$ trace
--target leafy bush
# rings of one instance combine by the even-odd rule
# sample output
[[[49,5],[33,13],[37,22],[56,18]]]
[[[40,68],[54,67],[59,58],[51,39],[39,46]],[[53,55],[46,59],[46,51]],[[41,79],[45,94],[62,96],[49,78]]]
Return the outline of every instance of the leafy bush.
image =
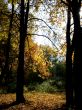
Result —
[[[40,84],[38,83],[30,83],[28,86],[28,91],[34,91],[41,92],[52,93],[60,91],[63,91],[64,90],[64,86],[62,82],[63,81],[58,81],[53,79],[49,79],[44,81]]]
[[[41,84],[39,84],[37,85],[35,90],[39,92],[43,92],[52,93],[56,91],[57,91],[57,87],[55,86],[50,85],[50,83],[48,79],[47,81],[45,81]]]
[[[57,77],[63,78],[64,80],[66,72],[66,68],[65,64],[61,62],[61,63],[56,64],[56,68],[55,66],[56,70],[55,71]]]
[[[34,85],[37,83],[42,83],[43,81],[44,80],[40,77],[39,76],[37,72],[33,72],[29,74],[27,78],[25,76],[25,83],[26,85],[31,84],[32,87],[32,83]]]
[[[34,91],[37,85],[38,84],[40,83],[31,83],[27,86],[29,92],[30,91]]]

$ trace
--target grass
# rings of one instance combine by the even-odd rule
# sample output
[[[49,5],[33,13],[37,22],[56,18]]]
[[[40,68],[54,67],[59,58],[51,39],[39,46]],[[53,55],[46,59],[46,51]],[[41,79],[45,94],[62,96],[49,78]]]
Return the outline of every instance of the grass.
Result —
[[[16,99],[16,95],[14,94],[0,94],[0,110],[64,110],[60,108],[62,108],[62,107],[65,103],[65,97],[64,93],[56,93],[52,94],[46,93],[30,92],[26,93],[24,93],[24,98],[25,96],[26,101],[27,102],[16,105],[12,105],[12,104],[15,100]]]

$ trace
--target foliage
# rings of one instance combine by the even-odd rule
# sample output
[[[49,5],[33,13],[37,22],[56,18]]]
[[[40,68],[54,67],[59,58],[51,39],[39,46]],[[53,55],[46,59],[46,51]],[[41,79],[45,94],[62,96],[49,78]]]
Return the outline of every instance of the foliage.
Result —
[[[30,83],[27,85],[28,91],[33,91],[42,92],[49,93],[62,92],[65,90],[65,86],[62,80],[57,79],[55,78],[56,79],[51,79],[43,80],[43,82],[39,83],[40,82],[36,82]]]
[[[28,93],[30,92],[24,94],[24,95],[26,99],[26,102],[25,103],[21,103],[17,105],[16,103],[16,105],[12,103],[15,101],[15,94],[0,94],[0,110],[4,109],[9,110],[35,110],[33,109],[38,110],[63,110],[62,106],[63,106],[64,103],[65,105],[65,95],[62,93],[48,94],[42,93],[32,92]],[[14,106],[11,106],[12,105]]]
[[[8,38],[7,37],[8,32],[9,20],[9,12],[7,7],[7,3],[6,5],[3,0],[0,0],[0,40]]]
[[[31,72],[36,72],[44,78],[49,76],[48,64],[47,66],[48,62],[48,61],[45,56],[43,50],[39,47],[41,46],[39,46],[35,43],[33,41],[31,37],[29,35],[28,41],[26,45],[25,54],[25,68],[26,76],[29,77],[27,76],[31,73],[29,72],[33,73]],[[29,41],[29,46],[28,48],[28,43]]]
[[[55,69],[56,67],[55,72],[57,77],[60,77],[64,79],[66,74],[66,66],[64,62],[59,62],[58,64],[57,62]]]
[[[26,82],[28,78],[28,76],[30,80],[33,80],[30,77],[34,77],[39,75],[40,76],[39,78],[46,78],[50,77],[51,74],[56,74],[54,73],[56,66],[53,66],[53,62],[55,62],[51,59],[53,59],[57,60],[57,55],[58,53],[52,48],[48,46],[39,46],[35,43],[34,42],[32,38],[34,36],[30,35],[28,35],[26,39],[25,54],[25,66],[24,64],[25,70],[25,82]],[[18,0],[17,0],[18,2],[15,2],[16,0],[14,1],[15,5],[17,4],[17,8],[15,8],[14,12],[13,25],[11,35],[12,35],[11,42],[11,47],[9,55],[9,61],[10,65],[9,66],[12,72],[11,71],[12,76],[16,78],[16,72],[18,64],[18,55],[19,35],[19,31],[20,23],[19,21],[20,15],[19,11],[18,11],[20,6],[19,6]],[[8,3],[12,2],[12,0],[9,0],[7,4],[7,1],[5,4],[3,0],[0,0],[0,15],[1,13],[0,20],[0,61],[2,60],[4,60],[5,63],[5,49],[8,36],[9,27],[9,23],[11,14],[11,9],[8,8]],[[36,32],[37,31],[33,29],[36,28],[37,28],[36,25],[35,21],[32,20],[32,21],[29,20],[28,23],[28,32],[31,34],[34,32]],[[29,19],[30,19],[35,17],[33,13],[33,11],[36,10],[35,14],[36,13],[38,12],[40,5],[44,2],[40,3],[36,2],[35,6],[35,10],[34,8],[32,12],[31,10],[29,14]],[[2,63],[0,62],[0,74],[1,72],[3,61]],[[14,88],[11,86],[15,83],[11,83],[9,84],[10,88]],[[51,11],[50,16],[52,16],[53,12],[52,13]],[[55,7],[53,6],[51,9],[52,9]],[[38,79],[38,78],[34,79],[34,80]],[[28,74],[30,73],[31,75]],[[38,75],[35,74],[37,73]],[[15,78],[14,81],[16,80]],[[16,12],[17,10],[18,12]]]
[[[39,84],[36,86],[35,91],[48,93],[54,93],[54,92],[58,91],[56,86],[55,85],[53,86],[51,85],[49,80],[48,80],[46,81],[45,81],[41,84]]]
[[[25,80],[25,84],[27,85],[32,84],[32,85],[38,83],[42,83],[43,81],[42,76],[41,78],[37,72],[33,72],[29,74],[27,80]]]
[[[2,83],[1,87],[0,85],[1,89],[0,87],[0,93],[15,93],[16,91],[16,71],[12,70],[14,71],[10,71],[8,79],[8,85],[6,87],[5,78],[3,78]]]

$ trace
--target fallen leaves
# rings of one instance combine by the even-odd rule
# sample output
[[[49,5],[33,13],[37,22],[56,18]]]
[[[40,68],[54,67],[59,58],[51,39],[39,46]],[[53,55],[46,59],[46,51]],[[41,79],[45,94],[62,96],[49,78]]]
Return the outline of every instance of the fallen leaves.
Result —
[[[24,94],[26,101],[25,103],[22,103],[18,105],[16,105],[5,107],[5,110],[57,110],[62,107],[63,104],[65,104],[65,97],[64,93],[57,93],[53,94],[43,93],[32,92],[30,93],[26,93]],[[4,105],[4,106],[9,104],[15,101],[16,95],[14,94],[0,94],[0,105]]]

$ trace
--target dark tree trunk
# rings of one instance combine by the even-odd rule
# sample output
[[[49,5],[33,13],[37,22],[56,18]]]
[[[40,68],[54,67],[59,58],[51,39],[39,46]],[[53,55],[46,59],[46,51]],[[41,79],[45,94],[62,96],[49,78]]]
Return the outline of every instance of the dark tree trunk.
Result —
[[[24,46],[25,42],[24,29],[24,0],[21,0],[20,14],[20,38],[19,51],[19,55],[18,59],[19,63],[18,64],[17,77],[17,81],[16,94],[16,100],[19,104],[19,102],[24,102],[25,98],[24,100],[23,92],[24,78]]]
[[[11,44],[11,36],[12,26],[14,13],[14,7],[13,0],[12,1],[12,11],[10,19],[9,31],[8,36],[7,43],[5,49],[6,47],[5,58],[5,63],[4,67],[2,71],[1,80],[4,78],[5,75],[5,82],[6,86],[7,86],[10,74],[9,69],[9,57]]]
[[[68,12],[67,19],[68,17],[67,24],[67,28],[66,37],[67,47],[66,60],[66,107],[68,108],[72,106],[73,104],[73,83],[72,76],[73,78],[72,73],[72,51],[70,41],[70,18],[71,20],[70,10],[68,6]]]
[[[23,94],[24,79],[24,54],[25,40],[27,33],[27,24],[29,9],[29,0],[27,4],[26,15],[24,12],[24,0],[21,0],[21,6],[20,15],[21,13],[20,18],[20,40],[19,51],[19,55],[18,59],[19,63],[18,64],[17,76],[17,80],[16,95],[16,102],[19,103],[26,101],[25,100]]]
[[[72,9],[74,24],[74,38],[75,36],[74,41],[74,64],[73,68],[74,76],[74,85],[75,97],[75,101],[76,109],[78,110],[82,110],[82,84],[81,86],[82,82],[82,76],[81,78],[82,74],[81,76],[82,72],[82,66],[81,68],[82,62],[81,64],[82,60],[82,46],[81,48],[82,40],[81,35],[80,22],[80,18],[79,13],[81,4],[79,3],[82,3],[77,1],[79,0],[73,0]]]

